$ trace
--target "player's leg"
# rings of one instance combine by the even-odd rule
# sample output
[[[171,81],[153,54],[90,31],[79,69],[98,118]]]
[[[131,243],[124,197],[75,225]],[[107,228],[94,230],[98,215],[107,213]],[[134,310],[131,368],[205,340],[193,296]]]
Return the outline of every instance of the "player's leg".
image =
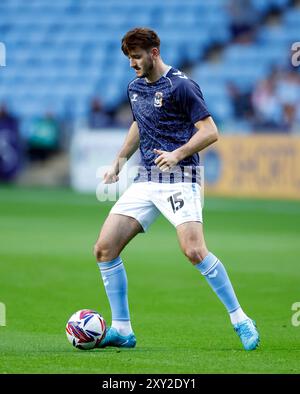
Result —
[[[223,303],[230,314],[231,314],[240,309],[240,306],[227,274],[223,265],[218,258],[208,251],[205,242],[203,232],[203,225],[199,222],[187,222],[177,226],[176,228],[180,246],[183,252],[190,261],[206,278],[208,282]],[[247,316],[243,314],[242,318],[245,319]]]
[[[113,207],[103,226],[95,246],[94,251],[103,280],[106,292],[110,303],[112,314],[112,325],[103,341],[101,342],[100,347],[110,346],[131,347],[135,346],[135,338],[131,326],[129,314],[127,291],[127,278],[125,270],[120,254],[123,249],[127,244],[137,233],[145,231],[160,213],[149,199],[148,183],[143,183],[132,184],[119,199]]]
[[[156,191],[154,195],[153,200],[158,208],[169,221],[176,227],[179,240],[182,249],[185,254],[197,269],[203,274],[210,285],[228,310],[232,322],[242,341],[245,348],[250,350],[256,347],[259,339],[258,334],[251,319],[248,318],[241,309],[225,268],[218,258],[208,251],[204,239],[202,223],[202,212],[200,186],[195,183],[176,183],[172,184],[164,184],[156,186]]]
[[[112,324],[103,341],[100,343],[100,347],[111,346],[134,347],[136,342],[131,326],[127,292],[127,277],[124,265],[120,255],[121,251],[136,234],[142,231],[142,227],[136,219],[128,216],[116,214],[110,214],[107,218],[100,232],[100,234],[94,248],[94,252],[101,274],[111,309],[112,319]]]
[[[200,271],[226,308],[229,314],[232,323],[235,330],[238,334],[246,350],[253,350],[259,345],[259,336],[254,323],[243,311],[239,303],[232,285],[226,270],[223,264],[215,255],[208,251],[205,243],[202,223],[198,222],[187,222],[181,224],[176,227],[179,241],[182,250],[187,257],[195,267]]]
[[[99,263],[109,261],[115,259],[119,256],[121,252],[131,239],[132,239],[139,233],[143,231],[141,224],[135,219],[126,215],[110,213],[106,219],[102,227],[99,235],[94,247],[94,254],[96,258]]]

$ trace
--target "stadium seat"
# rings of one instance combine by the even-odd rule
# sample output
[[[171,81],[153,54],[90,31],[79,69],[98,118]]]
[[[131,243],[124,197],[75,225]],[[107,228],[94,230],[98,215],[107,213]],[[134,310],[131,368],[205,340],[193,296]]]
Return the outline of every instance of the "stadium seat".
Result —
[[[9,67],[0,73],[1,90],[0,98],[12,99],[18,112],[27,116],[37,113],[41,107],[40,101],[46,100],[57,104],[54,109],[62,111],[66,100],[73,97],[76,102],[74,113],[83,114],[86,102],[92,93],[98,93],[107,107],[114,110],[127,99],[126,88],[129,81],[135,77],[128,65],[128,61],[120,51],[120,40],[125,32],[136,25],[153,27],[159,34],[162,42],[161,51],[165,62],[177,68],[193,65],[192,77],[200,83],[209,103],[219,118],[229,119],[232,115],[232,109],[228,99],[227,83],[232,81],[242,90],[251,89],[259,79],[265,77],[271,66],[284,63],[291,42],[299,40],[300,11],[291,7],[288,0],[252,0],[259,17],[275,6],[282,12],[282,22],[277,26],[259,26],[256,41],[248,45],[239,45],[231,41],[231,18],[226,0],[212,0],[208,1],[190,0],[182,3],[182,0],[141,2],[137,0],[111,0],[107,3],[96,0],[86,0],[82,2],[71,0],[48,2],[33,0],[24,4],[24,0],[0,0],[0,34],[7,47]],[[220,44],[225,48],[218,64],[205,61],[204,54],[215,44]]]

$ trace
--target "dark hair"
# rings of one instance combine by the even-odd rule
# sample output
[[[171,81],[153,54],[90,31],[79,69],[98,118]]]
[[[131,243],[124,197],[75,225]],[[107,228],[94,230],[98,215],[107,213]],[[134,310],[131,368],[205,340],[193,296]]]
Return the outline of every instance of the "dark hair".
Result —
[[[155,47],[159,49],[160,45],[160,40],[156,32],[150,29],[146,28],[136,28],[131,30],[126,33],[122,39],[122,45],[121,47],[124,54],[128,56],[130,51],[134,50],[136,48],[140,48],[146,50],[148,50]]]

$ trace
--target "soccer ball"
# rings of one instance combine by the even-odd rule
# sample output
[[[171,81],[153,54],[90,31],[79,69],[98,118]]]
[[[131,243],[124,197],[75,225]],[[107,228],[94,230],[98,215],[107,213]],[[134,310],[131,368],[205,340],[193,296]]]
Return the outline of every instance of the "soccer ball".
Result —
[[[88,309],[84,309],[76,312],[71,316],[67,323],[66,328],[66,334],[69,341],[73,346],[77,348],[82,350],[86,350],[95,348],[104,337],[106,332],[106,323],[103,317],[97,312],[93,310]]]

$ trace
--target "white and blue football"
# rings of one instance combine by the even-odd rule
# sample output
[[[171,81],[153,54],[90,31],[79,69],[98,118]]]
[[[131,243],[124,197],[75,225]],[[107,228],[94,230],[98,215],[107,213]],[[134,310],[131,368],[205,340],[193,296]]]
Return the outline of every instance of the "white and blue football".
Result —
[[[73,346],[79,349],[83,350],[87,350],[95,348],[100,342],[104,338],[106,331],[106,323],[103,317],[97,312],[93,310],[88,309],[84,309],[78,311],[71,316],[67,323],[66,328],[66,334],[69,341]]]

